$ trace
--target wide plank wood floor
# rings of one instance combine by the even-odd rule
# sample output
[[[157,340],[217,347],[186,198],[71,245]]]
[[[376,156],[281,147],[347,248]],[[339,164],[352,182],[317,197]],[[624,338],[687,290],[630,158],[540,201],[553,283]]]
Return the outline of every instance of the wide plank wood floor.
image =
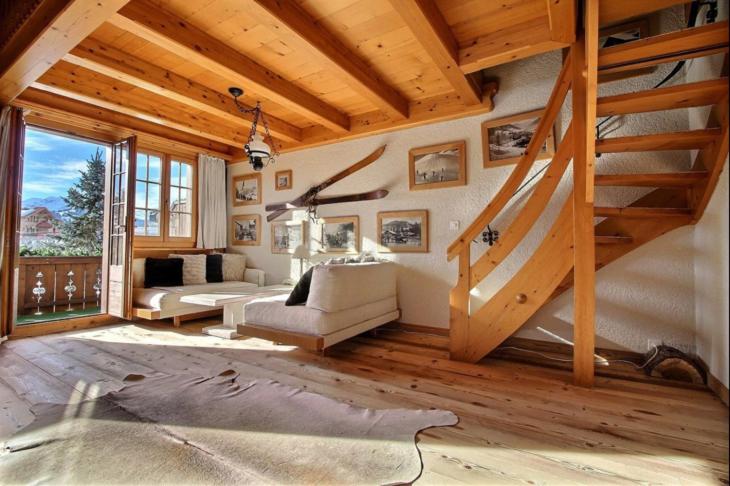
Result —
[[[711,392],[599,377],[593,390],[570,386],[570,373],[492,359],[476,365],[447,361],[445,337],[395,331],[380,332],[377,337],[363,336],[335,346],[326,357],[256,339],[228,341],[200,335],[201,322],[195,322],[178,329],[160,325],[125,324],[43,337],[12,340],[0,346],[0,441],[32,420],[31,405],[41,402],[71,403],[123,387],[125,376],[194,371],[208,376],[233,368],[245,378],[269,378],[363,407],[384,408],[440,408],[453,411],[461,418],[458,426],[430,429],[419,434],[417,439],[425,467],[418,484],[505,484],[516,483],[563,484],[715,484],[728,482],[728,410]]]

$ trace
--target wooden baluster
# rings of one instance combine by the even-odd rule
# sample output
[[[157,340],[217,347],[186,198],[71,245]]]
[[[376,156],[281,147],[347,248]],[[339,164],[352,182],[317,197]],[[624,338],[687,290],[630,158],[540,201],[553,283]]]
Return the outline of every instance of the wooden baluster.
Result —
[[[451,359],[460,360],[464,359],[468,342],[469,314],[469,305],[471,285],[470,284],[470,244],[465,244],[459,255],[458,263],[459,269],[457,285],[452,289],[449,296],[450,314],[450,355]]]
[[[584,31],[579,33],[579,38],[573,49],[573,126],[574,146],[573,175],[574,191],[573,195],[574,207],[574,364],[573,368],[575,384],[582,386],[592,386],[594,377],[595,322],[595,277],[594,190],[595,136],[597,87],[598,25],[598,0],[584,0]]]

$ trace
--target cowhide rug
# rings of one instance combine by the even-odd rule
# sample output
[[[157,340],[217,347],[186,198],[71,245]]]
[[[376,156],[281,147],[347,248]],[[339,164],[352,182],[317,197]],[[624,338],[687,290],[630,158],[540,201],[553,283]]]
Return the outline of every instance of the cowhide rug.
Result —
[[[420,476],[422,464],[415,440],[416,432],[431,427],[457,424],[458,419],[452,412],[437,410],[375,410],[356,407],[266,379],[239,384],[236,377],[224,376],[208,379],[190,375],[145,378],[120,390],[96,399],[75,404],[40,404],[34,407],[35,421],[8,440],[0,457],[0,477],[3,483],[104,484],[266,484],[392,484],[412,482]]]

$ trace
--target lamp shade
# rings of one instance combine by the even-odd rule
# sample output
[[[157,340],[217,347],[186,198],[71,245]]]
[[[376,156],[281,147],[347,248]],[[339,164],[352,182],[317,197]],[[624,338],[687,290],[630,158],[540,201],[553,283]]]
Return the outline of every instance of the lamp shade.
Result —
[[[294,250],[292,257],[293,258],[305,260],[309,259],[311,255],[309,250],[306,246],[302,245],[298,245]]]
[[[253,138],[253,139],[248,145],[251,155],[253,155],[265,157],[269,157],[271,153],[271,149],[268,144],[265,143],[260,133],[256,133]]]

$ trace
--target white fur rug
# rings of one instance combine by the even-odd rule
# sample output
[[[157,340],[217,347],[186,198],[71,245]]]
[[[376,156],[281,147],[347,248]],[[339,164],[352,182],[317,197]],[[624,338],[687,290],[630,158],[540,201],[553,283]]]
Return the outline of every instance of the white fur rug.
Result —
[[[0,477],[4,484],[50,483],[55,484],[337,484],[395,484],[412,482],[421,474],[422,464],[415,442],[416,432],[431,427],[457,424],[458,419],[452,412],[437,410],[375,410],[359,408],[315,394],[267,380],[239,384],[235,377],[225,376],[209,379],[188,375],[145,378],[121,390],[90,401],[70,405],[40,404],[34,408],[35,421],[10,439],[0,457]]]

